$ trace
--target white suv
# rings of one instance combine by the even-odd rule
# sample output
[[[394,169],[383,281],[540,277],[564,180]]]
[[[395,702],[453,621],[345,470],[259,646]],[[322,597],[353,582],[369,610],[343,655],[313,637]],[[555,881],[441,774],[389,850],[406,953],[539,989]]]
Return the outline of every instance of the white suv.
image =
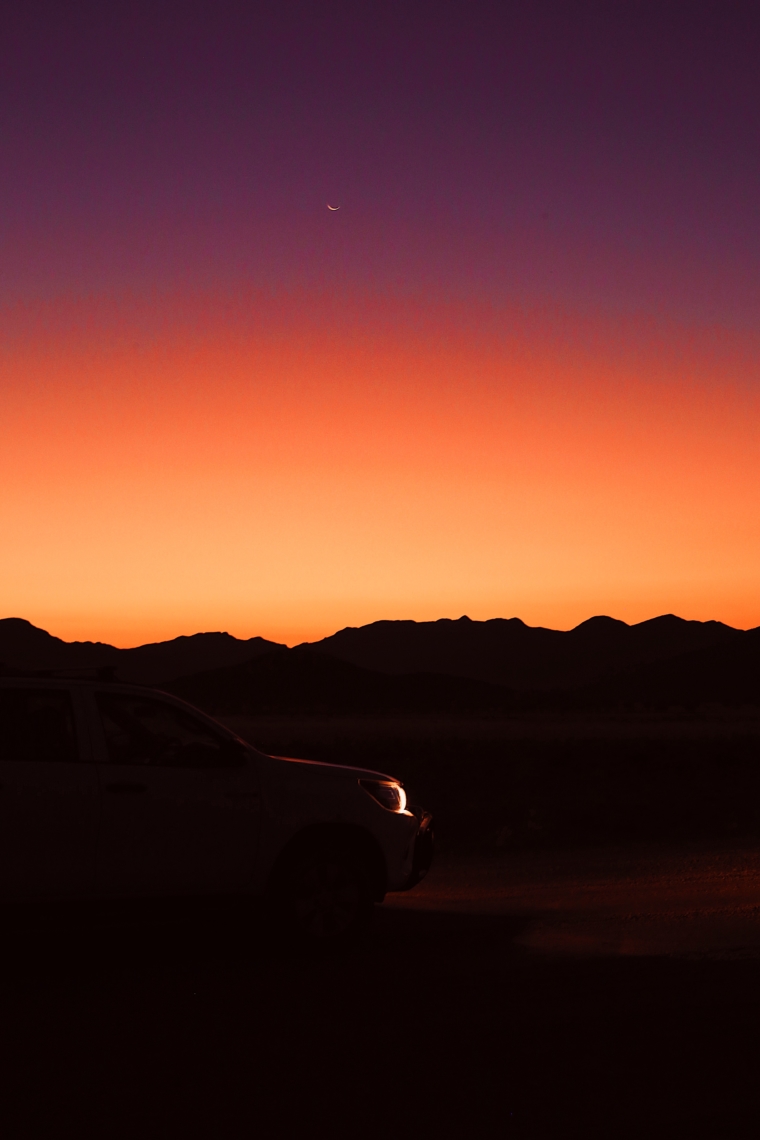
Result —
[[[262,754],[211,718],[178,699],[155,690],[89,679],[18,675],[0,677],[0,897],[113,897],[235,893],[264,896],[276,907],[284,921],[312,938],[342,937],[363,927],[386,892],[409,889],[424,876],[432,859],[433,835],[431,814],[407,807],[405,791],[397,780],[377,772]]]

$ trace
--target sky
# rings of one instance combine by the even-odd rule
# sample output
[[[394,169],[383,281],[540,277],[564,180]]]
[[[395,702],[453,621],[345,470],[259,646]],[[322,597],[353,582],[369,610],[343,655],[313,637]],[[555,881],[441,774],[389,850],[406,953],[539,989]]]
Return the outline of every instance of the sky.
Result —
[[[0,9],[0,609],[66,637],[131,645],[211,628],[294,643],[381,618],[512,617],[564,629],[600,612],[634,623],[667,611],[747,628],[760,625],[760,258],[760,16],[748,4],[588,3],[255,3],[39,4],[32,1]]]

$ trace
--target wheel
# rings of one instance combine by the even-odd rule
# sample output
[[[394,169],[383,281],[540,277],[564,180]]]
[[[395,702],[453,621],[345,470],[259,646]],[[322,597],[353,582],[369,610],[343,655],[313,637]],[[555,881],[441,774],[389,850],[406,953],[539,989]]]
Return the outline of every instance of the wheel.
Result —
[[[287,866],[278,885],[277,900],[281,917],[291,931],[309,942],[336,943],[347,940],[365,930],[369,925],[374,908],[368,867],[361,854],[348,848],[335,845],[320,845],[299,854]]]

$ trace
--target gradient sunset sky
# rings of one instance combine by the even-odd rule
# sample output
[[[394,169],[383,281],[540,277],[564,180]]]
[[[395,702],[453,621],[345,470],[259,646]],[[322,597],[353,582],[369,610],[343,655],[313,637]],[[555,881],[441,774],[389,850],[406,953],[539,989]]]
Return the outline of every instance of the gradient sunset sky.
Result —
[[[329,3],[35,4],[0,9],[0,616],[23,616],[60,636],[130,645],[213,628],[295,642],[380,618],[511,617],[564,629],[600,612],[633,622],[667,612],[746,627],[760,625],[760,15],[756,6],[721,3]]]

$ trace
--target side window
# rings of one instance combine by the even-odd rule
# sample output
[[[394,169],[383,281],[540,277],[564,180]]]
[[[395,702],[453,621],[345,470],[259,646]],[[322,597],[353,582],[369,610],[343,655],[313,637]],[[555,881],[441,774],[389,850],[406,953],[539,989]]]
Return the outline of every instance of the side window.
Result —
[[[108,749],[110,763],[127,765],[196,768],[216,767],[224,764],[224,741],[203,723],[181,709],[159,700],[133,695],[101,692],[96,695]]]
[[[33,762],[76,762],[79,758],[70,693],[64,690],[5,688],[0,690],[0,761],[19,760]]]

